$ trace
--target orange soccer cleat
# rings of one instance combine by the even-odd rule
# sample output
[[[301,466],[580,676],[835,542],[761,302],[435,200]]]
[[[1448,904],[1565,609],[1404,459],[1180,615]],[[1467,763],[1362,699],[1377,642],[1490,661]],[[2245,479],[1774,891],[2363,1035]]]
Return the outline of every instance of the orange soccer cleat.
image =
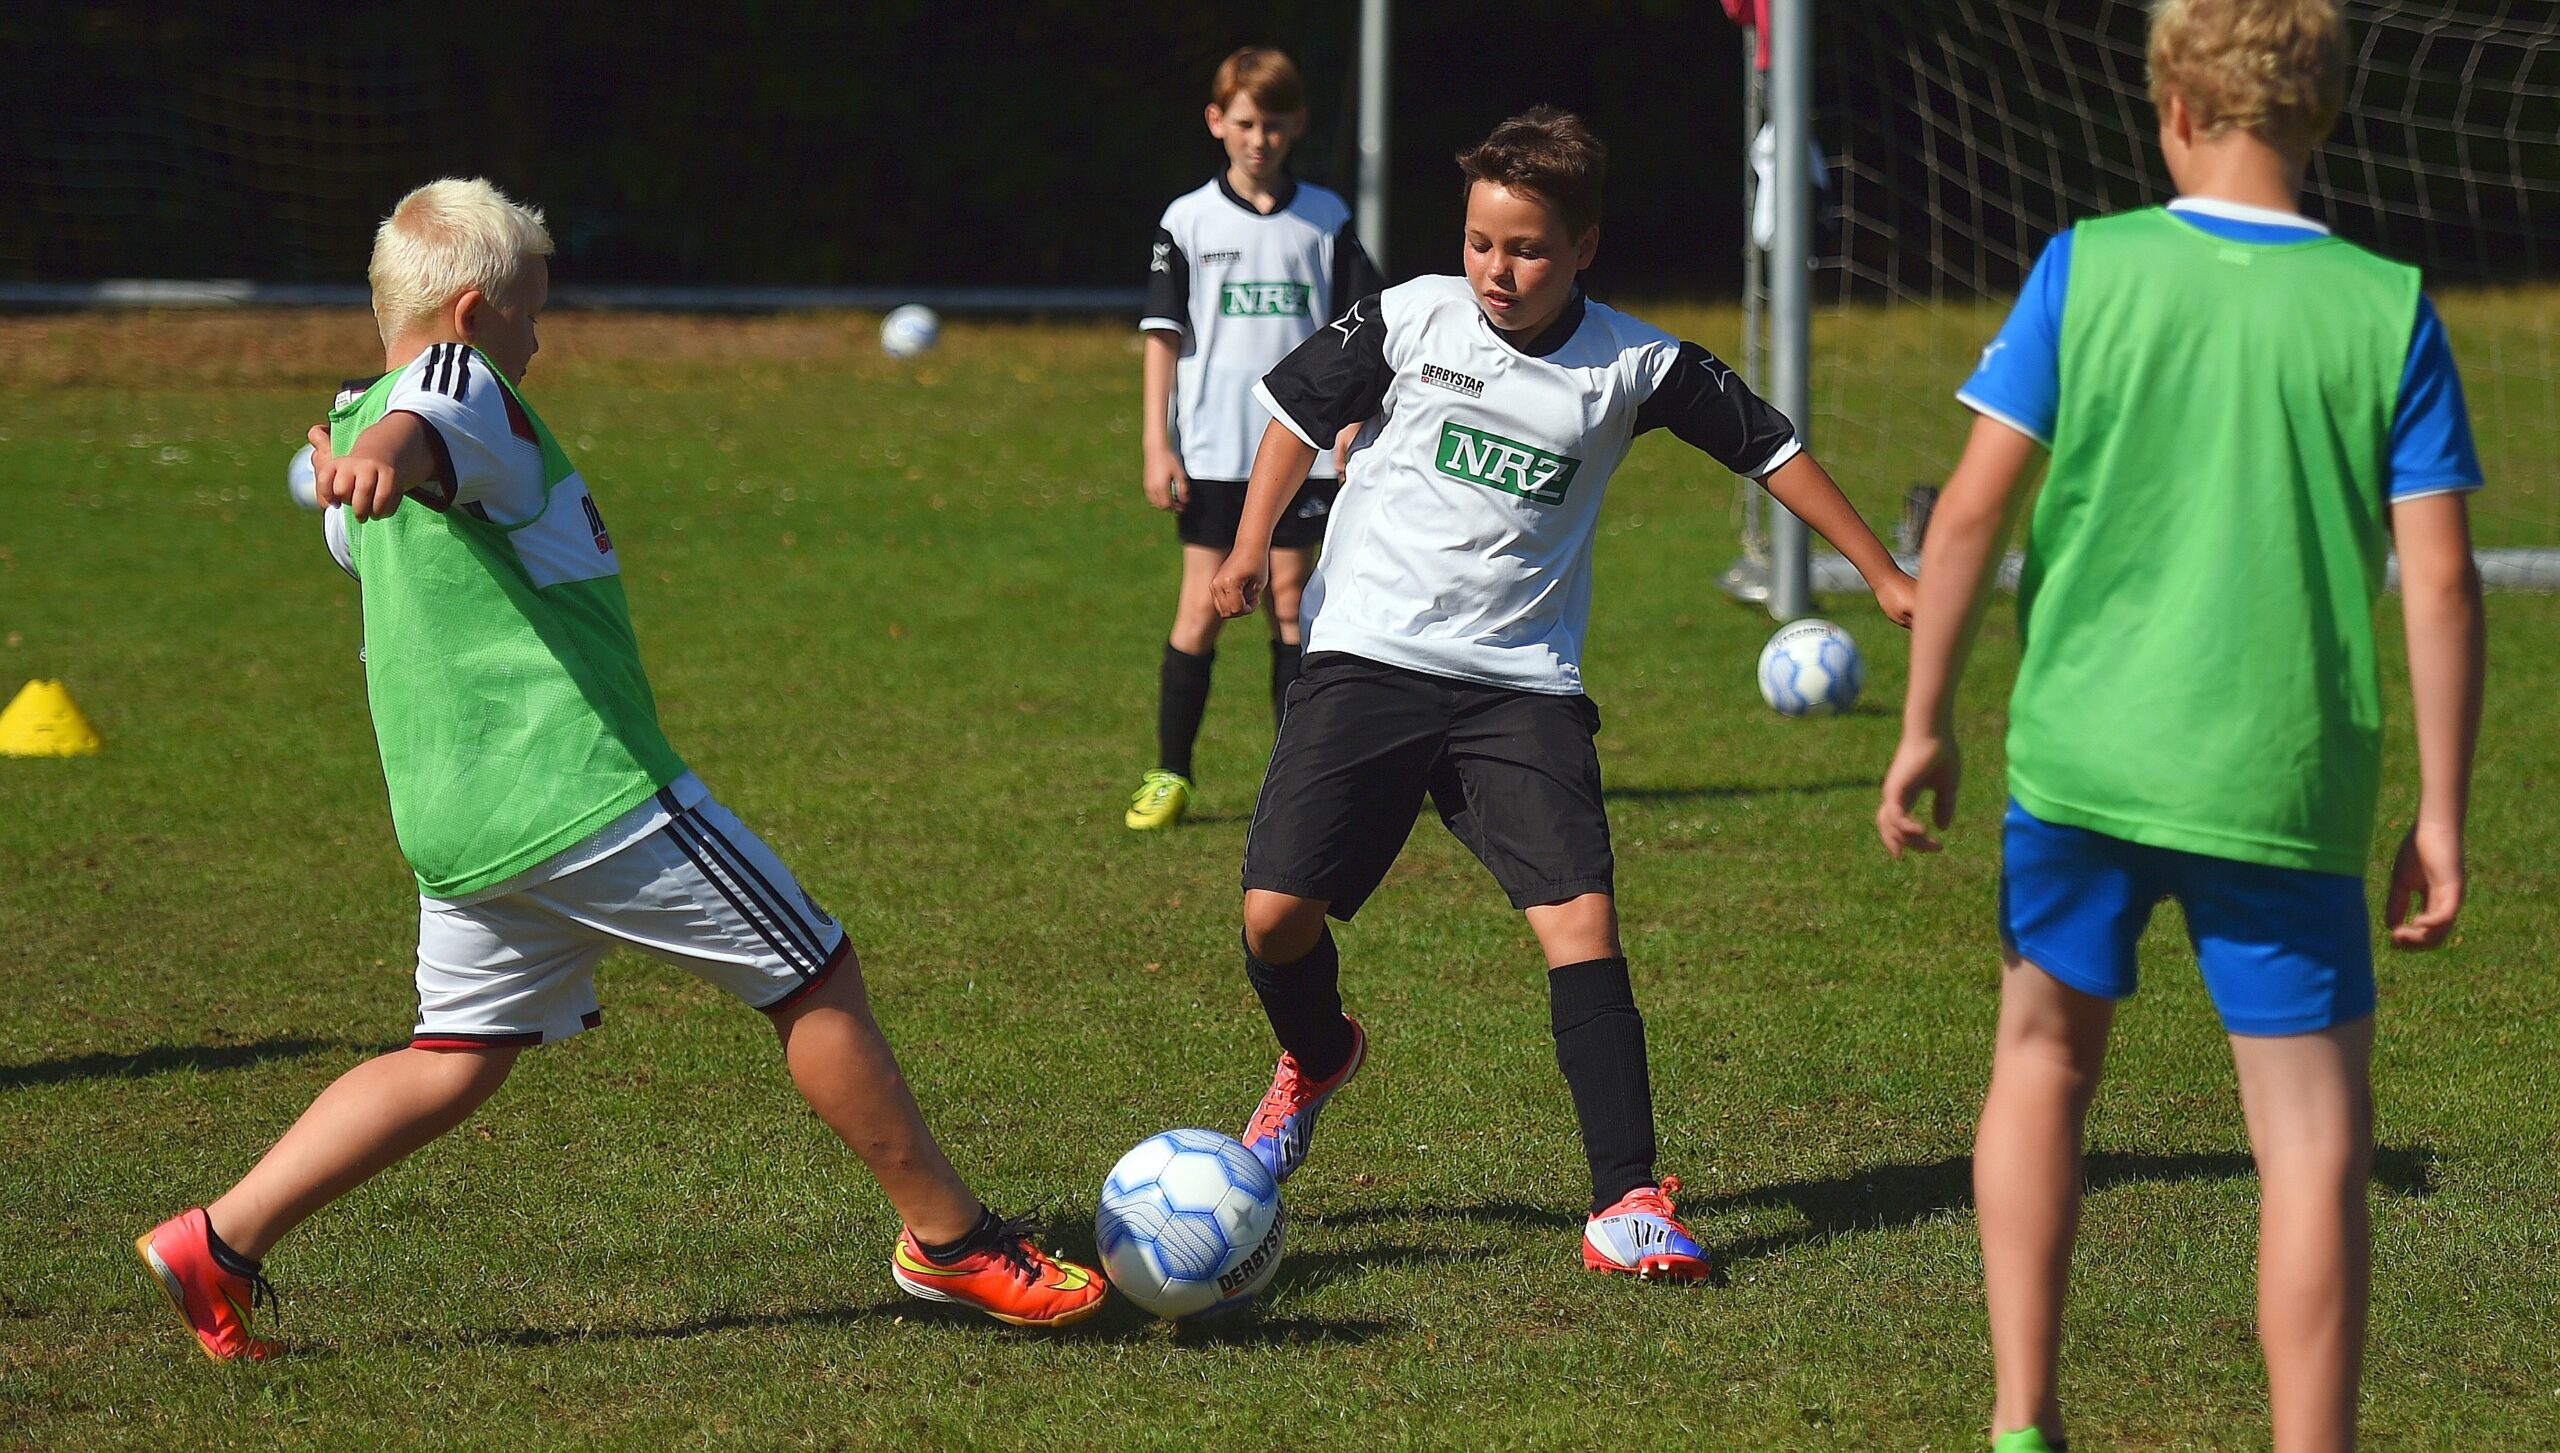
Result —
[[[1316,1081],[1304,1074],[1293,1055],[1283,1052],[1268,1088],[1240,1140],[1272,1172],[1275,1182],[1284,1182],[1303,1165],[1318,1117],[1327,1101],[1356,1075],[1366,1060],[1366,1031],[1355,1017],[1345,1014],[1353,1039],[1350,1057],[1326,1079]]]
[[[190,1208],[134,1241],[136,1253],[159,1281],[170,1302],[211,1359],[224,1362],[236,1360],[264,1361],[278,1349],[275,1343],[254,1338],[248,1330],[253,1308],[274,1306],[274,1289],[256,1267],[243,1271],[224,1266],[214,1251],[209,1216],[202,1208]]]
[[[1077,1323],[1101,1309],[1109,1291],[1103,1277],[1092,1269],[1050,1256],[1031,1241],[1025,1224],[1007,1221],[997,1223],[948,1262],[927,1256],[911,1230],[902,1230],[893,1255],[893,1276],[900,1287],[917,1298],[969,1307],[1008,1324],[1030,1327],[1062,1327]]]

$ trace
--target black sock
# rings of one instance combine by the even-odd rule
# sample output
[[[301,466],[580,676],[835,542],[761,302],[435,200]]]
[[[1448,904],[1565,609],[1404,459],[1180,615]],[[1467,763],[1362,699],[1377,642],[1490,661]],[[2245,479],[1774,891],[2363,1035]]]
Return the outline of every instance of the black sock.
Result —
[[[984,1249],[982,1244],[991,1239],[1002,1225],[1002,1219],[990,1208],[982,1207],[982,1213],[977,1223],[959,1239],[945,1243],[927,1243],[918,1238],[917,1245],[927,1259],[938,1264],[951,1264],[974,1250]]]
[[[1655,1185],[1655,1131],[1642,1019],[1634,1003],[1626,958],[1622,956],[1557,967],[1550,972],[1551,1020],[1558,1062],[1570,1089],[1589,1162],[1595,1214],[1637,1187]]]
[[[1339,962],[1335,942],[1327,926],[1312,950],[1294,962],[1275,965],[1256,957],[1248,946],[1244,954],[1245,972],[1282,1047],[1297,1060],[1301,1073],[1319,1081],[1337,1073],[1349,1059],[1354,1047],[1352,1028],[1344,1017],[1338,988]]]
[[[1192,776],[1194,747],[1209,695],[1215,651],[1195,656],[1167,643],[1160,668],[1159,767],[1187,778]]]
[[[236,1276],[251,1277],[258,1275],[262,1269],[262,1262],[244,1256],[229,1246],[213,1228],[208,1214],[206,1222],[208,1248],[217,1265]]]
[[[1288,689],[1299,677],[1303,653],[1302,644],[1271,641],[1271,694],[1275,731],[1284,717]]]

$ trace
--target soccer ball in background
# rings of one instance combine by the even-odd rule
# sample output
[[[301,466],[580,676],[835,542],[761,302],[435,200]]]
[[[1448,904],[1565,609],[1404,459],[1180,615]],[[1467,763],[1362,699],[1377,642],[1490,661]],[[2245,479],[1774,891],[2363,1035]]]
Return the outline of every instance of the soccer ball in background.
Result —
[[[932,349],[939,340],[940,320],[933,310],[920,304],[910,304],[897,307],[884,318],[881,331],[881,347],[892,357],[903,359],[914,358]]]
[[[1278,1184],[1257,1158],[1235,1139],[1207,1129],[1174,1129],[1146,1139],[1121,1158],[1106,1178],[1096,1219],[1096,1242],[1106,1274],[1123,1295],[1158,1316],[1179,1320],[1233,1310],[1246,1304],[1270,1281],[1281,1259],[1284,1221]]]
[[[1805,618],[1785,625],[1769,639],[1758,660],[1758,682],[1765,701],[1781,714],[1789,717],[1844,714],[1854,706],[1863,685],[1863,660],[1849,633],[1829,621]]]

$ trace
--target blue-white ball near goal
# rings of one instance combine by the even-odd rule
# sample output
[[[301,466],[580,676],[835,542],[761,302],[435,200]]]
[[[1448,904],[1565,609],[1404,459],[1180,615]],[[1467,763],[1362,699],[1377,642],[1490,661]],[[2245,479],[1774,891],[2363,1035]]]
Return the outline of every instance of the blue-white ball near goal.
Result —
[[[896,308],[885,317],[881,331],[881,347],[892,357],[903,359],[914,358],[932,349],[938,341],[941,321],[933,310],[920,304],[908,304]]]
[[[1765,701],[1780,714],[1791,717],[1844,714],[1853,707],[1863,686],[1863,661],[1855,642],[1843,628],[1818,618],[1790,622],[1771,637],[1758,658],[1758,682]]]
[[[1237,1140],[1209,1129],[1174,1129],[1155,1135],[1135,1146],[1113,1167],[1102,1190],[1096,1221],[1096,1244],[1107,1276],[1123,1295],[1158,1316],[1178,1320],[1217,1314],[1244,1306],[1269,1283],[1281,1260],[1285,1221],[1277,1183],[1260,1161]]]

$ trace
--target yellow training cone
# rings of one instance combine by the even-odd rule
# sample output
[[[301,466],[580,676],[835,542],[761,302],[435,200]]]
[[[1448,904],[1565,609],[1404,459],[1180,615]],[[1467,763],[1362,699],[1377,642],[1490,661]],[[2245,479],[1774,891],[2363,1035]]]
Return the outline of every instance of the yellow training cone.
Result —
[[[60,682],[37,680],[28,682],[0,714],[0,756],[65,756],[93,754],[101,749],[101,739]]]

